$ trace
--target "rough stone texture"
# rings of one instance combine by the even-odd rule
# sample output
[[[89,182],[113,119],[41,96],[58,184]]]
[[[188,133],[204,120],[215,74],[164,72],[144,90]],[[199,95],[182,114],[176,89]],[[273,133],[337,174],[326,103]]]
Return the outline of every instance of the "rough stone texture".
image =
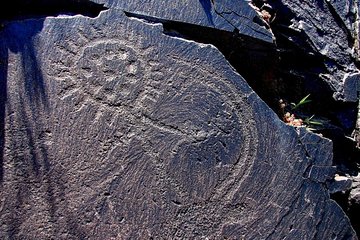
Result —
[[[360,95],[360,74],[358,73],[359,74],[354,74],[347,76],[344,85],[344,94],[347,100],[350,101],[356,102],[358,99]]]
[[[305,35],[307,38],[306,42],[308,46],[307,50],[309,54],[320,55],[323,59],[323,63],[326,71],[320,73],[322,81],[326,82],[333,92],[334,98],[338,100],[350,101],[354,101],[353,95],[357,95],[356,89],[353,93],[344,93],[344,88],[346,88],[347,78],[359,73],[359,69],[356,65],[357,63],[359,67],[359,2],[355,0],[343,0],[339,1],[331,0],[313,0],[307,1],[295,0],[289,0],[275,1],[271,0],[267,1],[274,6],[280,16],[284,17],[287,14],[289,28]],[[289,37],[295,44],[301,44],[297,39]]]
[[[332,181],[328,183],[328,187],[329,191],[331,194],[340,192],[343,193],[344,193],[352,188],[352,186],[353,182],[351,178],[343,176],[340,176],[336,175],[333,181]]]
[[[357,174],[359,175],[353,177],[352,180],[353,180],[352,187],[351,191],[350,192],[349,201],[354,204],[360,205],[360,174]]]
[[[173,0],[164,6],[163,2],[155,0],[150,0],[145,2],[140,0],[126,0],[122,1],[106,0],[96,0],[100,3],[104,3],[107,7],[119,9],[138,14],[141,14],[165,20],[182,22],[233,32],[237,32],[241,34],[253,37],[268,42],[273,43],[274,38],[271,32],[264,27],[266,24],[246,1],[238,0],[222,0],[218,1],[206,0],[189,0],[185,1],[179,0]]]
[[[1,180],[0,235],[2,239],[135,239],[139,238],[170,239],[223,239],[357,239],[348,219],[337,204],[330,199],[325,184],[333,172],[330,141],[301,129],[297,132],[280,121],[249,87],[242,77],[237,74],[215,47],[164,35],[160,24],[152,24],[126,17],[120,10],[109,10],[94,19],[79,16],[51,18],[9,24],[0,32],[2,89],[6,88],[5,131]]]
[[[352,224],[358,235],[359,235],[360,224],[358,216],[359,216],[360,208],[360,174],[357,175],[350,178],[352,178],[352,183],[347,200],[348,207],[349,211],[349,218],[350,216],[352,220]]]

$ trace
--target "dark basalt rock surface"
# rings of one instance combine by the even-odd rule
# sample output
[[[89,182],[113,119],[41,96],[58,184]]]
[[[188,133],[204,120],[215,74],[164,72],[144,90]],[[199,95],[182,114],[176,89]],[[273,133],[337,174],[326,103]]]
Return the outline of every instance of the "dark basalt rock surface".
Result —
[[[360,54],[359,41],[359,2],[349,0],[337,1],[328,0],[320,1],[297,1],[283,0],[281,1],[268,1],[278,13],[279,18],[283,20],[283,25],[288,25],[287,33],[284,29],[279,31],[285,36],[287,36],[287,40],[305,51],[307,54],[317,56],[319,65],[318,68],[309,69],[308,74],[312,72],[318,74],[314,74],[313,81],[317,81],[316,78],[320,76],[320,80],[326,83],[329,89],[333,92],[333,96],[336,100],[349,101],[356,101],[357,97],[357,88],[352,91],[344,92],[347,84],[347,79],[360,74],[359,69],[359,58]],[[298,34],[290,33],[292,31]]]
[[[162,22],[128,16],[117,6],[109,5],[110,10],[103,12],[96,18],[63,16],[9,23],[0,31],[1,121],[1,141],[0,218],[2,239],[199,239],[357,239],[347,217],[338,205],[330,199],[326,184],[336,171],[332,165],[332,142],[304,129],[296,130],[280,121],[276,115],[255,93],[214,46],[164,34]],[[160,13],[155,19],[167,19]],[[254,36],[266,42],[262,34]],[[145,12],[130,11],[143,16]],[[208,20],[207,14],[200,18]]]
[[[272,33],[264,27],[266,24],[246,1],[236,0],[235,1],[229,0],[214,1],[210,0],[192,0],[188,1],[174,0],[167,3],[165,8],[163,2],[155,0],[150,0],[145,2],[140,0],[127,0],[123,1],[105,0],[97,0],[105,5],[107,7],[120,9],[125,11],[155,18],[159,18],[168,21],[174,21],[208,27],[231,32],[237,32],[243,35],[250,36],[268,42],[272,43],[274,39]]]

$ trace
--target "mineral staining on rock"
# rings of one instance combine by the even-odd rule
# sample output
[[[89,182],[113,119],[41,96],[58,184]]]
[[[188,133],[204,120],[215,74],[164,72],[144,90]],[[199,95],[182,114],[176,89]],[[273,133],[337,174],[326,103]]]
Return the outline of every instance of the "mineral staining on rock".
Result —
[[[340,208],[329,198],[325,183],[331,170],[331,142],[305,131],[298,132],[282,123],[228,63],[217,49],[212,46],[163,35],[161,24],[145,22],[129,18],[121,11],[116,9],[103,12],[98,18],[72,17],[49,18],[44,21],[42,30],[31,41],[44,83],[44,101],[34,103],[26,90],[21,54],[9,50],[7,73],[7,91],[4,163],[4,175],[1,185],[1,238],[68,239],[114,239],[131,238],[178,239],[223,238],[256,239],[307,239],[356,238],[347,218]],[[2,47],[11,46],[14,35],[37,21],[11,23],[0,34]]]

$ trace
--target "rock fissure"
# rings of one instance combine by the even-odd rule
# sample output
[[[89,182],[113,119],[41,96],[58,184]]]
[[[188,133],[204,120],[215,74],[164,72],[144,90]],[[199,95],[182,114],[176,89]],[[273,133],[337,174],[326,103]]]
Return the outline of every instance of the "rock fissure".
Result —
[[[218,12],[215,8],[214,12],[226,21],[226,22],[234,28],[234,33],[238,33],[239,32],[237,26],[233,24],[230,20],[227,19],[226,14],[231,15],[229,14],[233,14],[239,17],[240,18],[244,18],[259,25],[260,27],[264,27],[266,26],[265,23],[263,25],[259,24],[263,21],[261,20],[258,21],[252,20],[246,16],[242,16],[234,12],[228,11],[230,12]],[[263,32],[256,29],[251,26],[246,24],[246,28],[247,27],[251,29],[255,32],[259,34],[266,35],[264,36],[268,35]]]
[[[256,91],[261,88],[261,82],[264,82],[271,68],[276,60],[277,52],[275,45],[257,39],[237,32],[230,32],[202,26],[156,18],[156,17],[133,13],[125,11],[125,14],[129,17],[133,17],[153,23],[160,23],[163,25],[164,33],[168,35],[183,38],[187,40],[192,40],[199,43],[211,44],[221,51],[230,64],[236,69],[239,74],[245,78],[258,94],[262,97],[261,90],[260,92]],[[249,59],[245,62],[240,60],[244,58]]]
[[[273,65],[267,66],[269,67],[259,74],[259,65],[266,66],[270,59],[275,60],[274,56],[270,57],[271,53],[282,58],[288,55],[295,57],[292,60],[287,57],[285,58],[298,63],[294,64],[288,64],[291,68],[296,67],[288,72],[301,79],[304,74],[308,74],[308,66],[316,67],[316,65],[321,66],[321,63],[325,61],[326,57],[316,53],[312,50],[317,46],[313,45],[308,48],[304,47],[305,52],[300,51],[293,47],[286,47],[281,50],[282,44],[280,40],[280,46],[275,47],[264,43],[258,43],[264,47],[260,50],[270,55],[262,58],[250,53],[245,56],[255,59],[257,65],[257,70],[248,67],[244,68],[243,63],[236,62],[240,55],[248,50],[250,52],[258,50],[252,44],[256,47],[257,42],[246,36],[242,36],[238,34],[231,34],[227,32],[221,32],[210,28],[178,22],[170,21],[149,16],[126,12],[126,15],[130,17],[136,17],[154,23],[161,23],[164,29],[164,33],[173,36],[180,37],[202,43],[212,44],[220,50],[231,64],[248,82],[259,95],[276,111],[276,106],[273,101],[276,99],[276,95],[287,95],[294,94],[294,90],[289,90],[290,86],[285,88],[280,92],[270,92],[277,89],[282,89],[278,86],[273,86],[269,87],[263,84],[267,84],[265,78],[271,73]],[[282,25],[287,30],[294,31],[295,35],[302,33],[279,22],[280,29]],[[218,12],[215,8],[215,14],[221,15],[224,13],[230,14],[231,11]],[[218,43],[208,35],[215,36],[222,41]],[[295,41],[289,35],[285,35],[287,39],[293,42]],[[282,30],[276,34],[285,36]],[[232,24],[223,15],[222,17],[230,24]],[[211,31],[211,34],[204,34],[205,31]],[[342,69],[341,65],[337,65],[339,69]],[[284,65],[279,65],[282,67],[276,66],[282,69]],[[219,38],[219,32],[223,37]],[[224,40],[228,40],[228,43],[224,43]],[[299,58],[305,58],[300,62]],[[283,70],[283,74],[289,74]],[[285,94],[284,90],[290,92]],[[295,93],[300,97],[299,92]],[[304,37],[306,43],[307,42],[306,37]],[[342,107],[341,103],[338,108]],[[263,89],[267,89],[265,93]],[[297,69],[300,65],[300,69],[296,70]],[[316,103],[319,105],[322,103]],[[310,165],[309,173],[311,168]],[[296,88],[295,90],[300,90]]]
[[[28,20],[9,23],[0,34],[0,55],[8,65],[0,69],[1,77],[5,79],[7,102],[14,108],[10,118],[4,111],[4,121],[8,127],[0,126],[5,131],[3,171],[1,199],[6,199],[4,208],[0,209],[1,226],[0,238],[65,238],[69,239],[158,238],[174,237],[191,239],[211,237],[222,238],[258,239],[268,235],[269,240],[297,236],[299,240],[313,235],[315,228],[323,239],[329,239],[333,235],[357,239],[347,219],[335,204],[331,206],[326,190],[322,186],[328,170],[331,146],[315,135],[309,134],[302,138],[290,127],[283,124],[250,87],[248,83],[263,97],[271,96],[262,88],[276,79],[273,72],[278,66],[283,49],[294,49],[293,45],[280,48],[272,42],[269,30],[250,20],[257,14],[243,1],[189,1],[187,5],[177,0],[167,3],[160,1],[108,1],[109,9],[95,18],[49,18],[36,21]],[[16,59],[30,53],[16,49],[13,38],[19,34],[28,40],[27,47],[32,46],[32,59],[41,63],[40,75],[49,109],[36,119],[31,118],[31,110],[43,110],[25,96],[36,79],[29,78],[20,69],[25,62]],[[41,157],[46,158],[47,169],[54,169],[54,174],[47,176],[50,188],[33,186],[33,182],[16,177],[20,170],[30,176],[36,173],[30,165],[32,158],[43,164]],[[57,144],[42,145],[43,140],[29,136],[24,127],[33,128],[39,122],[45,129],[51,129],[51,141]],[[233,14],[226,14],[225,19],[213,11],[216,3],[216,11],[234,8]],[[301,175],[308,168],[312,178],[304,179]],[[26,187],[31,190],[19,191],[15,189],[18,185]],[[322,208],[327,217],[316,212],[316,208]],[[8,106],[2,101],[0,110]],[[327,227],[317,225],[321,220]],[[284,71],[291,69],[289,62]],[[278,11],[275,20],[282,16]],[[33,153],[42,152],[44,156]],[[70,82],[74,87],[68,88]]]
[[[189,40],[194,40],[201,43],[208,43],[212,44],[218,48],[226,56],[230,56],[227,54],[228,50],[224,49],[224,43],[217,43],[213,41],[209,38],[203,37],[204,38],[199,37],[201,34],[202,30],[211,30],[209,29],[198,26],[192,25],[194,26],[187,25],[186,23],[174,22],[156,18],[148,16],[140,15],[127,12],[126,14],[127,16],[136,17],[150,21],[155,23],[159,23],[163,24],[164,28],[164,33],[171,35],[179,36]],[[246,79],[249,80],[250,85],[254,86],[254,88],[256,91],[259,87],[251,84],[251,79],[256,77],[249,77],[247,73],[255,72],[255,69],[250,71],[247,67],[246,72],[240,70],[239,73],[243,76],[247,76]],[[293,50],[289,49],[284,50],[295,56],[299,52],[294,49]],[[313,62],[322,62],[320,55],[315,58]],[[251,38],[246,40],[242,40],[242,43],[246,42],[251,45]],[[233,60],[229,62],[237,69],[236,64]],[[232,42],[229,47],[235,48],[236,43]],[[270,52],[275,50],[270,47],[265,46],[269,48],[265,50]],[[234,35],[230,37],[236,40],[237,36]],[[306,54],[303,56],[309,56],[311,60],[313,56]],[[305,69],[302,72],[298,71],[297,74],[305,73]],[[269,95],[269,93],[265,91],[264,95]],[[312,167],[310,165],[309,174]],[[298,61],[298,59],[294,59],[294,61]],[[268,102],[269,105],[273,105],[272,104]],[[229,34],[224,32],[223,34]],[[260,96],[262,95],[260,91]],[[267,99],[266,97],[262,99]],[[229,57],[226,58],[229,60]],[[240,38],[244,36],[238,37]],[[194,30],[188,30],[193,29]],[[193,33],[196,32],[196,34]],[[259,60],[259,58],[256,59]],[[325,58],[322,59],[325,60]]]

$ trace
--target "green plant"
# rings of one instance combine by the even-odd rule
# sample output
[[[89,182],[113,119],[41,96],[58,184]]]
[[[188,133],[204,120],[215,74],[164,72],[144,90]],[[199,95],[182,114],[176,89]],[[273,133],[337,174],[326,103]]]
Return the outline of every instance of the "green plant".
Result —
[[[297,103],[295,104],[296,103],[291,103],[291,108],[292,110],[296,110],[297,109],[305,104],[306,104],[312,101],[313,100],[308,99],[310,95],[309,93],[308,95],[303,98]]]
[[[322,121],[318,120],[315,120],[313,119],[315,115],[310,116],[312,117],[308,117],[303,120],[303,121],[305,125],[308,130],[312,131],[317,130],[313,127],[315,127],[323,126],[324,125]]]
[[[312,117],[308,117],[303,120],[304,123],[308,125],[313,125],[322,126],[323,124],[322,122],[315,120],[313,120],[313,119],[315,115],[310,116]]]
[[[291,126],[298,127],[306,127],[309,131],[317,130],[313,128],[315,127],[321,126],[324,124],[322,122],[314,119],[315,115],[308,117],[300,111],[299,112],[299,108],[313,101],[309,99],[310,95],[309,93],[308,95],[304,97],[297,103],[290,103],[291,109],[287,109],[287,103],[282,100],[279,101],[282,118],[285,123]],[[301,117],[296,117],[294,113],[294,112],[298,112]]]

